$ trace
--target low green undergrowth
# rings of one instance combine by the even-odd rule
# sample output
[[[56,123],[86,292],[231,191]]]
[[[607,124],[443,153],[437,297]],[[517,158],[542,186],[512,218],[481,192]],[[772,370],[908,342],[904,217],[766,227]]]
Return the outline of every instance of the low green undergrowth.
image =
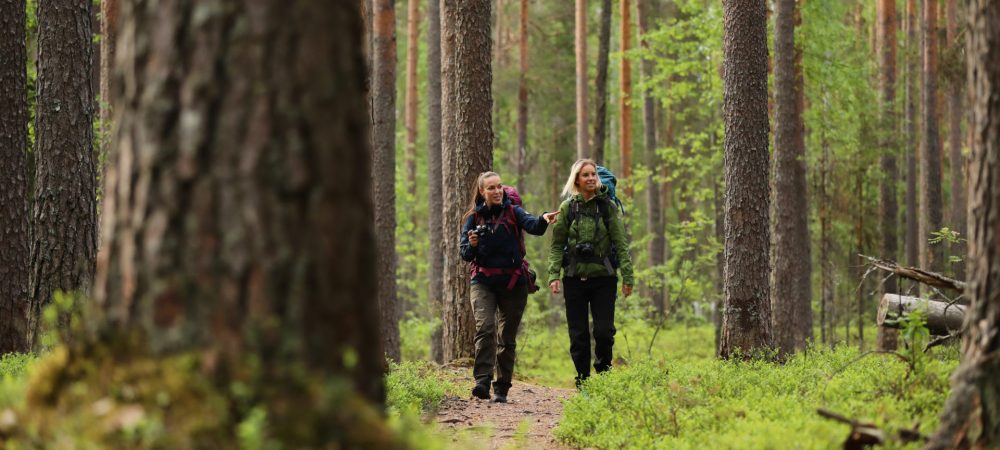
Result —
[[[776,448],[821,449],[840,447],[850,431],[849,426],[820,417],[816,408],[823,408],[860,421],[872,422],[894,437],[899,429],[912,427],[916,422],[922,434],[929,434],[938,424],[937,415],[949,392],[949,376],[957,364],[957,354],[954,348],[939,349],[916,370],[895,354],[859,354],[856,348],[842,346],[835,349],[815,348],[797,355],[786,363],[721,361],[711,358],[645,358],[588,380],[583,392],[566,401],[563,420],[556,431],[557,437],[572,446],[607,448]],[[884,448],[911,448],[897,440],[891,440]]]
[[[391,414],[424,413],[433,413],[447,395],[459,395],[460,391],[458,386],[451,382],[448,374],[438,366],[425,361],[410,361],[398,364],[390,363],[390,370],[386,377],[387,399],[387,405]]]

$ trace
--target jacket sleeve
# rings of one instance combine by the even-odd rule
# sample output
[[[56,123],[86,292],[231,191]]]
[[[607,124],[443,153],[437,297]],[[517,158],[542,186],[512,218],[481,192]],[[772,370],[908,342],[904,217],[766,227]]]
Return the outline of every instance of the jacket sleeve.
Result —
[[[610,212],[611,238],[615,245],[619,262],[619,268],[622,278],[623,285],[634,286],[633,269],[629,251],[630,241],[626,233],[622,218],[616,207],[612,204],[610,206]]]
[[[548,276],[548,283],[560,279],[564,249],[567,243],[569,227],[568,218],[569,205],[570,201],[566,200],[560,205],[558,219],[553,228],[551,244],[549,253]]]
[[[460,255],[463,260],[472,262],[477,254],[477,247],[472,247],[469,242],[468,231],[472,230],[475,222],[475,216],[471,215],[466,221],[460,234]]]
[[[514,207],[516,217],[521,227],[527,233],[540,236],[544,234],[549,224],[540,216],[537,217],[532,215],[519,206]]]

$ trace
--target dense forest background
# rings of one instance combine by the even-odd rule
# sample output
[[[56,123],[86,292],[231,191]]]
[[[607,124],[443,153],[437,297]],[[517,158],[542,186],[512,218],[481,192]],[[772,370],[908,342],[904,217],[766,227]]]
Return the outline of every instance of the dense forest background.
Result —
[[[0,0],[0,448],[367,448],[501,446],[633,448],[828,447],[882,444],[889,448],[986,448],[1000,442],[998,398],[997,217],[1000,138],[1000,3],[996,0],[761,1],[639,0],[419,0],[299,1]],[[571,163],[591,157],[617,174],[638,294],[617,300],[614,368],[573,389],[563,299],[542,289],[532,295],[522,323],[512,404],[495,407],[463,398],[473,351],[468,269],[458,256],[458,232],[477,174],[493,169],[518,190],[529,212],[555,211]],[[527,259],[543,274],[551,238],[527,238]]]

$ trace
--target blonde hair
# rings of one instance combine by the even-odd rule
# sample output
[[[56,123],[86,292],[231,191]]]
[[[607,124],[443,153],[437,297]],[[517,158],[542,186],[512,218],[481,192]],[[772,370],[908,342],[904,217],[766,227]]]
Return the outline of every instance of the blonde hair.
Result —
[[[592,165],[596,172],[597,168],[597,163],[590,159],[578,159],[573,165],[566,183],[562,191],[561,195],[566,198],[579,194],[579,189],[577,185],[577,179],[579,174],[586,165]],[[602,184],[598,176],[597,183],[598,189],[601,189]]]
[[[463,220],[465,220],[470,216],[474,214],[477,204],[481,201],[485,201],[485,199],[479,191],[484,188],[485,179],[492,177],[501,177],[498,173],[491,171],[481,172],[474,185],[469,208],[463,216]]]

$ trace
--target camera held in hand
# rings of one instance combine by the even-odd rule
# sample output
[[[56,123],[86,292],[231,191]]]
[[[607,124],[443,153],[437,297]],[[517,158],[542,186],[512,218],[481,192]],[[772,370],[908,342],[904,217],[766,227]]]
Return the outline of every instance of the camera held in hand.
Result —
[[[594,256],[595,251],[592,243],[588,242],[583,242],[585,243],[580,243],[576,245],[576,251],[577,255],[585,257],[589,257]]]
[[[490,228],[485,224],[481,224],[476,226],[474,230],[473,230],[476,235],[481,238],[486,235],[490,233]]]

